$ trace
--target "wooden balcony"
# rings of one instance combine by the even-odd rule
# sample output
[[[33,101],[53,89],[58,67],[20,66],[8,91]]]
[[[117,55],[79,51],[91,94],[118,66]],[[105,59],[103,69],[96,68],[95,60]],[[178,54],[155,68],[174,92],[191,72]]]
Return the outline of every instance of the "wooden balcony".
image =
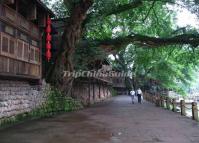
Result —
[[[33,23],[29,21],[24,17],[18,13],[14,10],[5,5],[0,5],[0,20],[5,22],[10,25],[18,29],[23,32],[24,32],[35,39],[40,39],[40,32],[38,27]]]
[[[41,57],[40,48],[37,47],[29,44],[29,43],[14,37],[10,35],[3,32],[0,32],[0,76],[5,76],[24,77],[28,78],[27,77],[36,79],[40,79],[41,77]]]

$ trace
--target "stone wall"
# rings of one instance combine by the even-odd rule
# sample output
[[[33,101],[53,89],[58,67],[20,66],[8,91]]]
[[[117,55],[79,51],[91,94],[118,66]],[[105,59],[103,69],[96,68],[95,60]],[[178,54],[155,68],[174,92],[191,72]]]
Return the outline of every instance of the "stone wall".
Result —
[[[45,83],[42,83],[42,85],[31,85],[27,82],[19,81],[10,81],[0,80],[0,121],[9,118],[15,117],[16,115],[32,111],[34,109],[38,108],[44,104],[47,100],[48,91],[50,91],[50,86]],[[84,105],[88,105],[103,101],[104,100],[111,97],[111,85],[110,85],[105,82],[98,81],[94,81],[88,82],[84,80],[85,81],[75,81],[73,87],[72,91],[71,96],[81,101]]]
[[[36,85],[38,86],[33,86],[28,83],[29,82],[15,81],[6,81],[0,80],[0,120],[7,118],[10,118],[22,113],[28,112],[32,110],[41,106],[46,100],[48,88],[50,88],[50,87],[43,83],[42,86]]]
[[[73,97],[81,101],[84,105],[88,105],[92,104],[106,100],[112,96],[111,94],[112,85],[108,83],[98,80],[91,80],[86,79],[82,80],[79,80],[75,81],[74,86],[73,84],[72,97]]]

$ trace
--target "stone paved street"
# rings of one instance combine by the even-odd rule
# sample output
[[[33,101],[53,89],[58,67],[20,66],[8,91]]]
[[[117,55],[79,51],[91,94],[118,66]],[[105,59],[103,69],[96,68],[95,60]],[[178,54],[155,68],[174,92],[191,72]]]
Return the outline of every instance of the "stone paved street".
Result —
[[[199,143],[199,123],[190,119],[186,117],[183,117],[176,113],[159,108],[158,108],[153,105],[148,103],[131,105],[131,98],[127,96],[118,96],[120,97],[113,98],[113,100],[109,102],[100,104],[90,108],[84,109],[84,110],[72,113],[68,113],[51,118],[28,122],[6,129],[0,131],[0,143]]]

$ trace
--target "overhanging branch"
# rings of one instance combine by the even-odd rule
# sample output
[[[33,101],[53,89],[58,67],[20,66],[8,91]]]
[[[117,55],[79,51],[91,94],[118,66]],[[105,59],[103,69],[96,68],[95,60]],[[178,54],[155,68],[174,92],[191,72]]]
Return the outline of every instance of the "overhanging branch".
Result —
[[[87,17],[86,21],[88,22],[89,21],[92,19],[94,19],[106,17],[114,14],[118,14],[129,10],[132,9],[136,8],[142,5],[142,0],[136,0],[128,4],[120,5],[117,6],[113,8],[109,11],[104,12],[104,11],[97,14],[93,13],[88,14]]]
[[[80,43],[80,46],[86,47],[90,46],[97,47],[101,47],[105,49],[116,50],[122,48],[120,47],[126,46],[129,44],[139,45],[140,46],[152,48],[157,48],[162,46],[173,45],[186,45],[186,44],[196,47],[199,45],[199,35],[193,34],[184,34],[172,37],[166,38],[161,38],[146,36],[138,34],[135,34],[124,37],[119,37],[114,39],[96,40],[90,40],[84,41]]]

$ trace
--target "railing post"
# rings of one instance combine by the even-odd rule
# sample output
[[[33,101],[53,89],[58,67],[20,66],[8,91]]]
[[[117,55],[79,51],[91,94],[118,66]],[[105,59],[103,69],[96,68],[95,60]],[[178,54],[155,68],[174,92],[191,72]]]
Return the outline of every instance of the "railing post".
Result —
[[[159,106],[159,98],[158,94],[155,98],[155,103],[158,108]]]
[[[155,103],[156,98],[156,94],[155,96],[152,96],[152,103]]]
[[[155,95],[153,98],[153,103],[156,104],[156,102],[158,99],[158,95]]]
[[[157,102],[159,108],[160,106],[161,108],[161,97],[162,96],[158,95],[158,101],[157,99],[158,104]]]
[[[174,112],[178,111],[176,109],[177,104],[176,106],[176,99],[174,99],[172,100],[172,104],[173,108],[172,106],[172,111]]]
[[[161,107],[161,95],[159,95],[159,107]]]
[[[180,101],[181,113],[182,116],[186,116],[185,107],[185,102],[186,101],[182,100]]]
[[[168,96],[166,99],[166,107],[169,111],[170,109],[170,102],[169,104],[170,100]]]
[[[197,104],[198,103],[194,102],[192,104],[192,119],[198,121],[198,113]]]
[[[159,99],[159,107],[163,106],[160,104],[162,104],[161,99],[162,96],[160,94]]]

